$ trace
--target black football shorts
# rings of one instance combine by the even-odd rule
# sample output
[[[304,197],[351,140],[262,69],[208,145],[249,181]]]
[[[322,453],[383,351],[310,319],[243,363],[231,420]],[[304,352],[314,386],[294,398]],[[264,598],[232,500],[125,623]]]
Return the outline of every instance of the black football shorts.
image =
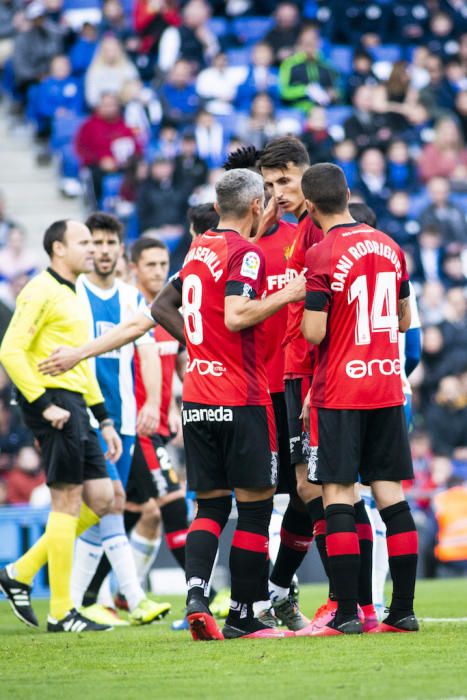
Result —
[[[310,443],[308,449],[308,480],[313,483],[325,483],[350,484],[360,480],[365,486],[374,481],[400,481],[413,478],[413,471],[404,406],[391,407],[367,410],[359,409],[332,409],[312,407],[310,414]]]
[[[273,405],[277,436],[278,457],[279,465],[278,480],[276,493],[283,494],[296,495],[296,472],[295,467],[291,464],[287,413],[284,392],[271,393]]]
[[[292,466],[306,462],[306,457],[303,450],[306,443],[307,436],[303,429],[303,423],[300,417],[302,410],[304,400],[311,385],[311,377],[304,377],[302,378],[285,380],[285,399],[287,410],[288,430],[289,434],[290,456]]]
[[[133,456],[130,474],[126,490],[127,500],[134,503],[143,504],[151,498],[161,498],[176,491],[182,491],[177,475],[173,467],[166,445],[170,438],[155,434],[151,436],[137,436]]]
[[[278,471],[278,461],[276,441],[276,430],[272,405],[262,406],[221,406],[184,402],[182,409],[182,421],[186,460],[188,490],[201,492],[219,489],[245,488],[264,489],[276,486]]]
[[[24,420],[36,438],[40,446],[42,460],[48,485],[52,486],[59,483],[72,484],[81,484],[87,480],[93,479],[108,478],[108,474],[105,459],[96,433],[91,427],[85,401],[81,394],[62,389],[48,389],[53,404],[70,411],[70,417],[61,430],[52,427],[51,423],[43,418],[41,414],[23,399],[19,400]]]

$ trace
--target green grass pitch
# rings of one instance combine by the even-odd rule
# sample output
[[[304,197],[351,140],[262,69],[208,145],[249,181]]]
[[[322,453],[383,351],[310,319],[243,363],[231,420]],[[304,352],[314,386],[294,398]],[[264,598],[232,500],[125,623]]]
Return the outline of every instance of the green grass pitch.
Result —
[[[271,640],[240,640],[194,644],[187,632],[171,632],[170,621],[181,616],[183,600],[173,597],[173,612],[166,620],[144,628],[124,628],[107,633],[50,635],[41,630],[31,630],[15,619],[6,601],[0,602],[0,699],[5,700],[93,699],[132,700],[179,698],[260,700],[357,699],[374,700],[467,700],[467,622],[423,622],[419,634]],[[467,579],[418,582],[416,610],[420,618],[467,618]],[[308,615],[325,600],[324,586],[306,586],[301,589],[301,607]],[[35,606],[43,626],[47,609],[46,601],[37,601]]]

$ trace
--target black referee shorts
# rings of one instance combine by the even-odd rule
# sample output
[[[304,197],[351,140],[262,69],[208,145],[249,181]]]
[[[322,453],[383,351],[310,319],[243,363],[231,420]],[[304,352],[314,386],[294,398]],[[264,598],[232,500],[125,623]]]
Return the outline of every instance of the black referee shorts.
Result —
[[[183,492],[166,447],[170,438],[156,434],[149,436],[137,436],[136,438],[130,474],[126,489],[127,501],[140,504],[146,503],[150,498],[160,498],[177,491]]]
[[[324,483],[349,484],[360,480],[365,486],[374,481],[400,481],[413,478],[413,470],[405,414],[403,406],[390,407],[370,410],[332,409],[311,407],[310,416],[310,442],[308,458],[308,480],[313,483]]]
[[[247,488],[254,489],[267,489],[277,485],[278,466],[276,430],[272,405],[236,406],[223,406],[184,402],[182,409],[182,421],[186,460],[188,490],[201,492],[219,489]]]
[[[54,404],[70,412],[70,418],[61,430],[53,428],[51,424],[42,417],[41,413],[31,408],[30,404],[20,396],[19,401],[25,423],[29,427],[40,446],[43,464],[48,485],[52,486],[57,483],[74,484],[81,484],[87,480],[93,479],[108,478],[105,460],[96,432],[91,428],[89,417],[84,399],[81,394],[62,389],[50,389],[49,393]]]

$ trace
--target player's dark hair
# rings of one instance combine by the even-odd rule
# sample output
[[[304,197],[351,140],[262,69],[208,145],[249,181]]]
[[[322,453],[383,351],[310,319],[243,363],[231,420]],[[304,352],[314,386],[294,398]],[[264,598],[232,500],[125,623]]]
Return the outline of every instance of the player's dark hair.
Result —
[[[364,203],[360,203],[354,202],[349,205],[349,210],[352,217],[359,223],[363,223],[375,228],[377,223],[376,215],[373,209]]]
[[[324,214],[335,214],[343,212],[346,208],[347,204],[347,194],[348,186],[344,173],[340,167],[331,163],[320,163],[314,165],[307,169],[303,175],[301,185],[305,198],[316,206],[318,210]]]
[[[276,138],[267,143],[260,155],[258,165],[260,169],[265,168],[271,168],[285,170],[290,162],[299,167],[303,167],[309,165],[310,161],[308,153],[304,145],[297,137],[285,136]]]
[[[188,218],[195,234],[200,235],[211,229],[217,227],[219,220],[219,216],[214,207],[213,203],[206,203],[191,207],[188,213]]]
[[[120,243],[123,239],[123,226],[117,218],[109,214],[98,211],[90,215],[87,219],[85,223],[92,233],[96,230],[100,230],[112,233],[118,236]]]
[[[152,249],[156,248],[161,249],[168,251],[166,244],[161,240],[151,236],[143,236],[138,239],[135,242],[132,246],[130,251],[131,261],[133,263],[137,263],[141,257],[142,253],[146,250]]]
[[[229,153],[227,158],[223,165],[224,170],[228,171],[229,170],[239,168],[246,168],[258,171],[258,160],[261,155],[261,151],[258,151],[252,144],[251,146],[241,147]]]
[[[50,258],[53,254],[53,246],[54,242],[63,242],[67,228],[68,220],[64,219],[53,222],[47,229],[44,234],[43,241],[43,246],[45,251]]]

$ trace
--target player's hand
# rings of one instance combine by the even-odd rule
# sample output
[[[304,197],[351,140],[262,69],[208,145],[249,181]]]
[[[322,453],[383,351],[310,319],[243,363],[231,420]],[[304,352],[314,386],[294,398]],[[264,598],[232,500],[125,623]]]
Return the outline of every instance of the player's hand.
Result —
[[[51,423],[52,427],[59,430],[62,430],[64,426],[68,421],[71,415],[69,411],[58,406],[53,404],[46,409],[42,412],[43,418]]]
[[[264,210],[257,232],[253,239],[253,242],[257,242],[278,220],[279,216],[279,209],[278,204],[276,199],[273,195],[269,200],[268,204]]]
[[[181,417],[179,409],[175,406],[170,408],[169,412],[168,419],[169,430],[171,434],[176,436],[180,434],[182,430]]]
[[[105,454],[106,459],[113,463],[117,462],[120,457],[122,453],[122,443],[120,437],[115,429],[112,425],[107,425],[101,429],[101,434],[108,448]]]
[[[42,361],[38,364],[38,368],[41,373],[47,375],[56,376],[70,370],[78,364],[83,359],[80,348],[68,347],[60,346],[55,349],[48,358]]]
[[[311,387],[307,393],[305,397],[300,418],[303,422],[304,430],[309,433],[310,429],[310,403]]]
[[[149,436],[156,432],[160,421],[160,406],[146,402],[138,413],[136,428],[137,434],[143,436]]]
[[[288,282],[286,286],[283,289],[284,293],[286,294],[288,303],[301,301],[305,299],[306,291],[306,285],[305,270],[302,270],[298,275]]]

